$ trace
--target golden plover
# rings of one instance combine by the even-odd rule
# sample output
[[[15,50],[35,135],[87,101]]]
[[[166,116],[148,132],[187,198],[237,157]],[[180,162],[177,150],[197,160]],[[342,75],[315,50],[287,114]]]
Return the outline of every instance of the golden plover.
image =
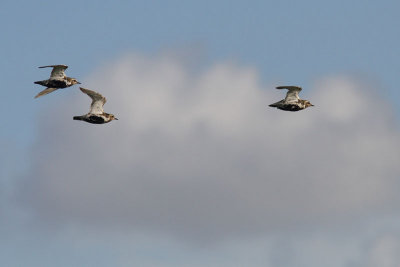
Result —
[[[82,120],[91,123],[96,124],[100,124],[107,123],[113,120],[119,120],[112,114],[104,113],[103,106],[106,102],[106,98],[99,93],[95,92],[91,90],[80,87],[80,90],[84,93],[88,95],[92,100],[89,113],[86,114],[81,116],[74,116],[73,119],[76,120]]]
[[[47,88],[35,96],[35,98],[48,94],[58,89],[62,88],[66,88],[71,86],[75,84],[81,84],[75,78],[67,77],[64,72],[69,67],[65,65],[51,65],[47,66],[43,66],[38,68],[43,68],[52,67],[53,69],[51,73],[50,78],[47,80],[37,81],[33,83],[38,84],[47,87]]]
[[[298,94],[302,89],[301,87],[295,86],[279,86],[275,88],[278,89],[288,89],[285,99],[284,99],[280,101],[269,105],[271,107],[275,107],[282,110],[289,111],[298,111],[314,105],[309,102],[311,101],[300,99]]]

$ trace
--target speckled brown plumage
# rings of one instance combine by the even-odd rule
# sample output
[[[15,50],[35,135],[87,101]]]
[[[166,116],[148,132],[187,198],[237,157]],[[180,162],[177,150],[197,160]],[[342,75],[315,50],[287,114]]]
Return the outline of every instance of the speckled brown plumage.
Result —
[[[48,66],[43,66],[38,68],[43,68],[52,67],[53,69],[51,73],[50,78],[46,80],[38,81],[37,81],[33,83],[38,84],[47,87],[47,88],[35,96],[35,98],[48,94],[56,90],[66,88],[76,84],[81,84],[75,78],[67,77],[64,72],[69,67],[65,65],[50,65]]]
[[[92,101],[89,113],[86,114],[81,116],[74,116],[73,119],[76,120],[81,120],[89,123],[96,124],[102,124],[107,123],[113,120],[119,120],[112,114],[111,114],[104,112],[103,107],[103,106],[106,102],[107,101],[105,97],[101,95],[101,94],[91,90],[80,87],[80,90],[84,93],[88,95],[92,100]]]
[[[311,102],[307,100],[303,100],[299,98],[298,94],[302,89],[301,87],[295,86],[279,86],[275,88],[278,89],[288,89],[288,91],[285,99],[269,105],[271,107],[275,107],[281,110],[290,111],[298,111],[314,105],[310,103]]]

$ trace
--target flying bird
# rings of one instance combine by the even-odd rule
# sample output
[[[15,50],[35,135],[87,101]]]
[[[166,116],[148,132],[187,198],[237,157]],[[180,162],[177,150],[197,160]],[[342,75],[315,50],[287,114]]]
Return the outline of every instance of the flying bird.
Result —
[[[275,107],[282,110],[289,111],[298,111],[314,105],[309,102],[311,101],[300,99],[298,94],[302,89],[301,87],[295,86],[279,86],[275,88],[278,89],[288,89],[285,99],[284,99],[280,101],[269,105],[271,107]]]
[[[103,106],[106,102],[106,98],[99,93],[96,92],[91,90],[80,87],[80,90],[84,93],[88,95],[92,100],[89,113],[86,114],[81,116],[74,116],[73,119],[76,120],[82,120],[90,123],[97,124],[102,124],[107,123],[113,120],[118,120],[113,114],[105,113],[103,109]]]
[[[33,83],[38,84],[47,87],[47,88],[35,96],[35,98],[48,94],[58,89],[62,88],[66,88],[76,84],[81,84],[75,78],[67,77],[65,74],[65,70],[69,67],[65,65],[51,65],[47,66],[42,66],[38,68],[44,68],[51,67],[53,68],[49,79],[35,82]]]

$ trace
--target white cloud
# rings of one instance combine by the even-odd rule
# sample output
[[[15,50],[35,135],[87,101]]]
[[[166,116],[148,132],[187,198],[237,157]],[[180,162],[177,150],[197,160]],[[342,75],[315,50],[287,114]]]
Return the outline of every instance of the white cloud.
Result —
[[[172,57],[151,58],[129,55],[96,71],[84,81],[84,86],[102,93],[109,99],[104,109],[120,118],[106,125],[92,125],[72,120],[72,116],[84,114],[89,109],[90,99],[79,91],[45,111],[39,125],[39,139],[32,152],[35,157],[31,170],[19,187],[24,196],[22,200],[41,220],[69,221],[100,226],[122,226],[126,229],[160,232],[194,240],[233,238],[244,235],[256,235],[308,226],[317,227],[363,219],[389,211],[397,206],[399,189],[397,177],[400,172],[400,140],[393,116],[385,101],[374,96],[361,81],[347,77],[327,77],[317,82],[315,88],[304,88],[302,95],[316,106],[294,114],[273,109],[267,105],[283,98],[283,92],[273,89],[273,85],[261,85],[256,70],[227,63],[217,64],[195,74],[180,61]]]

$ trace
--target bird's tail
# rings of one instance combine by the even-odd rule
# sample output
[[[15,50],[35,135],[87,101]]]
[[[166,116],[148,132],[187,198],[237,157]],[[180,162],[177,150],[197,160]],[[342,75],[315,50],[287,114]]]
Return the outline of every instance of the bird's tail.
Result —
[[[74,115],[73,120],[83,120],[83,116],[75,116]]]
[[[281,101],[274,103],[269,105],[269,107],[278,107],[278,105]]]
[[[43,86],[47,86],[47,81],[45,80],[41,80],[43,81],[35,81],[34,84],[38,84]]]

